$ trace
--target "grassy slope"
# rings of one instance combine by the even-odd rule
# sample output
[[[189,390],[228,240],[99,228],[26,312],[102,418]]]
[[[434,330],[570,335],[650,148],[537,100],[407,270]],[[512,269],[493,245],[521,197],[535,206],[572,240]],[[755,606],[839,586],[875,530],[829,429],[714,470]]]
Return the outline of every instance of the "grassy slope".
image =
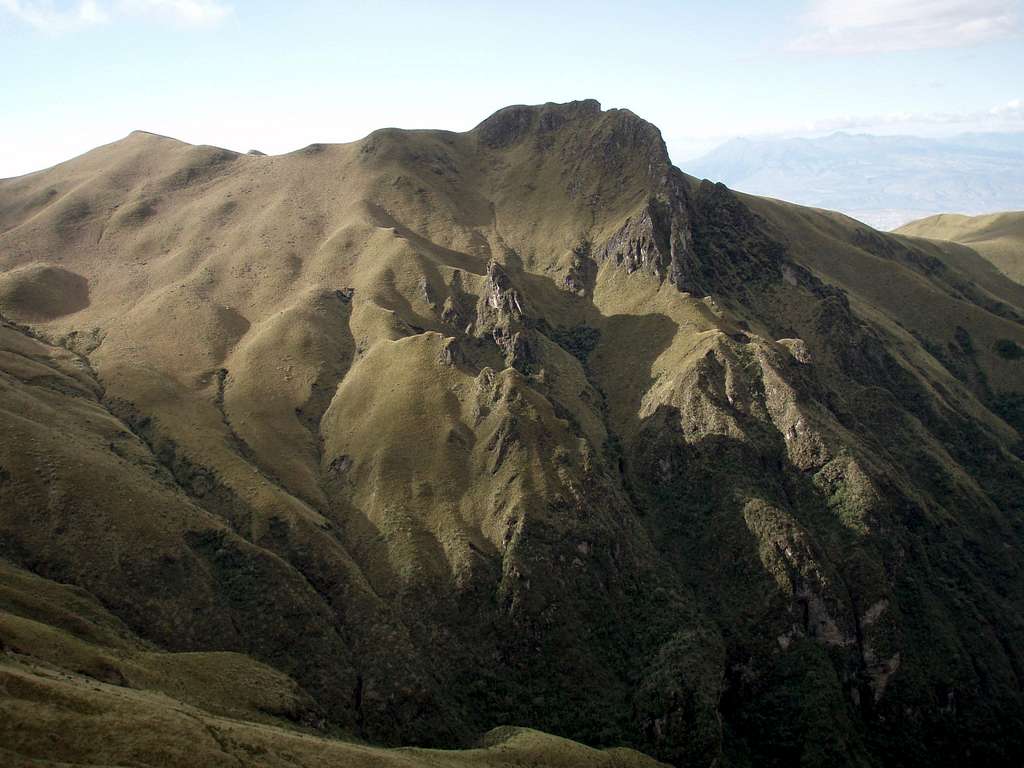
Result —
[[[486,734],[478,748],[459,751],[391,750],[363,745],[349,733],[333,739],[317,734],[324,728],[323,710],[291,677],[242,653],[229,651],[167,651],[140,637],[85,589],[59,582],[61,577],[76,580],[74,562],[41,566],[48,579],[0,558],[0,723],[0,756],[6,765],[238,765],[324,765],[436,767],[471,765],[514,766],[527,761],[566,767],[600,765],[621,768],[658,764],[629,749],[593,750],[571,741],[525,729],[505,728]],[[159,509],[174,533],[220,526],[195,508],[161,472],[145,444],[101,406],[92,374],[74,354],[44,344],[7,325],[0,329],[0,361],[6,434],[2,480],[9,513],[36,515],[42,507],[18,463],[46,459],[37,466],[52,505],[61,506],[67,483],[93,488],[104,495],[93,507],[85,498],[71,515],[90,516],[91,540],[70,526],[80,546],[93,548],[90,557],[122,562],[125,555],[102,550],[104,543],[145,542],[145,548],[160,548],[167,531],[147,526],[153,519],[131,515],[126,508]],[[155,602],[133,608],[110,606],[123,615],[144,611],[150,633],[161,620],[177,624],[176,644],[191,644],[174,612],[180,607],[167,574],[151,574]],[[59,550],[67,529],[35,531],[42,538],[53,538]],[[202,603],[201,578],[189,579],[190,599]],[[180,541],[163,558],[178,559],[190,549]],[[95,475],[89,483],[73,476],[72,466]],[[126,535],[116,532],[117,523],[135,525]],[[303,601],[284,597],[290,613]],[[120,464],[118,472],[102,477],[110,463]],[[222,626],[216,645],[229,644]]]
[[[1005,212],[971,217],[958,214],[940,214],[906,224],[895,231],[899,234],[916,237],[957,242],[970,247],[989,261],[1010,278],[1018,283],[1024,283],[1024,212]]]
[[[351,766],[355,768],[457,768],[464,765],[498,768],[538,765],[566,768],[601,766],[609,768],[651,768],[662,765],[629,749],[598,750],[529,729],[501,728],[485,734],[479,747],[462,750],[386,749],[349,741],[330,739],[278,725],[222,716],[159,693],[152,687],[142,690],[102,682],[21,659],[0,660],[0,679],[6,694],[0,705],[2,715],[0,757],[9,766],[133,765],[144,766],[291,766]]]

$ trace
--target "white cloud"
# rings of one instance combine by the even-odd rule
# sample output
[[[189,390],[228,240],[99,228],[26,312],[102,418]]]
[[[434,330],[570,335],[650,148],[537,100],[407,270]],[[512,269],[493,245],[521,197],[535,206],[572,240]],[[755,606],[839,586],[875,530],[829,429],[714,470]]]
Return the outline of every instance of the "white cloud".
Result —
[[[106,20],[106,14],[95,0],[81,0],[77,3],[58,5],[49,0],[0,0],[0,9],[17,19],[39,30],[53,33],[60,32],[76,27],[100,23]]]
[[[1024,121],[1024,99],[1017,98],[1009,101],[1002,105],[1000,105],[989,110],[989,114],[997,118],[1005,120],[1019,120]]]
[[[119,0],[103,3],[98,0],[78,0],[74,2],[57,3],[52,0],[0,0],[0,12],[5,12],[16,19],[39,30],[51,33],[61,33],[75,28],[99,24],[118,16],[157,17],[191,25],[206,25],[218,23],[232,12],[232,7],[216,0]]]
[[[788,44],[788,50],[800,52],[850,54],[969,46],[1020,35],[1019,0],[856,0],[810,0],[809,8],[801,19],[807,30]]]
[[[128,13],[135,14],[160,16],[189,24],[203,25],[219,22],[231,13],[231,7],[215,0],[121,0],[119,7]]]

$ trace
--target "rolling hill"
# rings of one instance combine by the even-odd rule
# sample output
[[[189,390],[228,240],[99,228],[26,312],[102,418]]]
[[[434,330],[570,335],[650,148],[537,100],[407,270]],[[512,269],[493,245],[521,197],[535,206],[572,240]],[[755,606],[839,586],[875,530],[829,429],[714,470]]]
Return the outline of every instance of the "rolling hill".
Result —
[[[1004,212],[980,216],[970,217],[957,214],[942,214],[911,222],[895,231],[899,234],[956,242],[970,247],[993,264],[1002,272],[1017,283],[1024,283],[1024,212]]]
[[[349,145],[313,145],[285,156],[244,155],[140,132],[44,171],[0,182],[0,676],[0,741],[13,760],[71,763],[189,764],[198,750],[225,764],[474,765],[646,765],[645,754],[677,766],[1019,765],[1024,754],[1024,291],[969,248],[879,233],[845,216],[737,193],[672,167],[659,130],[632,113],[585,102],[504,108],[467,133],[383,129]]]

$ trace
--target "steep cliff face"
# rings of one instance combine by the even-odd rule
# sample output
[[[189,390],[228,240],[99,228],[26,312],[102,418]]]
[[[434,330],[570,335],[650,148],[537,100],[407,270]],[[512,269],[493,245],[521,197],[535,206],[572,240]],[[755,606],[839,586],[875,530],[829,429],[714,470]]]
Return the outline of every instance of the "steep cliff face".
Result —
[[[244,156],[139,133],[50,170],[0,183],[0,272],[6,441],[0,447],[0,555],[16,569],[81,588],[144,641],[167,651],[231,651],[286,677],[298,692],[285,717],[381,742],[453,746],[499,724],[523,724],[598,745],[628,744],[677,765],[1020,763],[1024,714],[1023,359],[1000,351],[1024,344],[1024,293],[968,255],[874,232],[845,217],[744,196],[672,168],[658,130],[629,112],[580,103],[505,108],[468,133],[380,131],[350,145],[316,145],[283,157]]]

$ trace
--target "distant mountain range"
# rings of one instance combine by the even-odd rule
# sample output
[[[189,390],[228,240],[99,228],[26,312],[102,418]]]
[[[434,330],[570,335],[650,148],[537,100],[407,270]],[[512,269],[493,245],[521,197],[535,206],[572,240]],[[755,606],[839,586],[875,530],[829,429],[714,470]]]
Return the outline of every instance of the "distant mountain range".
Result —
[[[1024,132],[963,134],[947,139],[838,133],[819,138],[802,138],[751,140],[740,138],[731,140],[698,159],[681,164],[686,171],[748,192],[841,211],[880,229],[892,229],[917,218],[951,212],[973,215],[1024,208]]]

